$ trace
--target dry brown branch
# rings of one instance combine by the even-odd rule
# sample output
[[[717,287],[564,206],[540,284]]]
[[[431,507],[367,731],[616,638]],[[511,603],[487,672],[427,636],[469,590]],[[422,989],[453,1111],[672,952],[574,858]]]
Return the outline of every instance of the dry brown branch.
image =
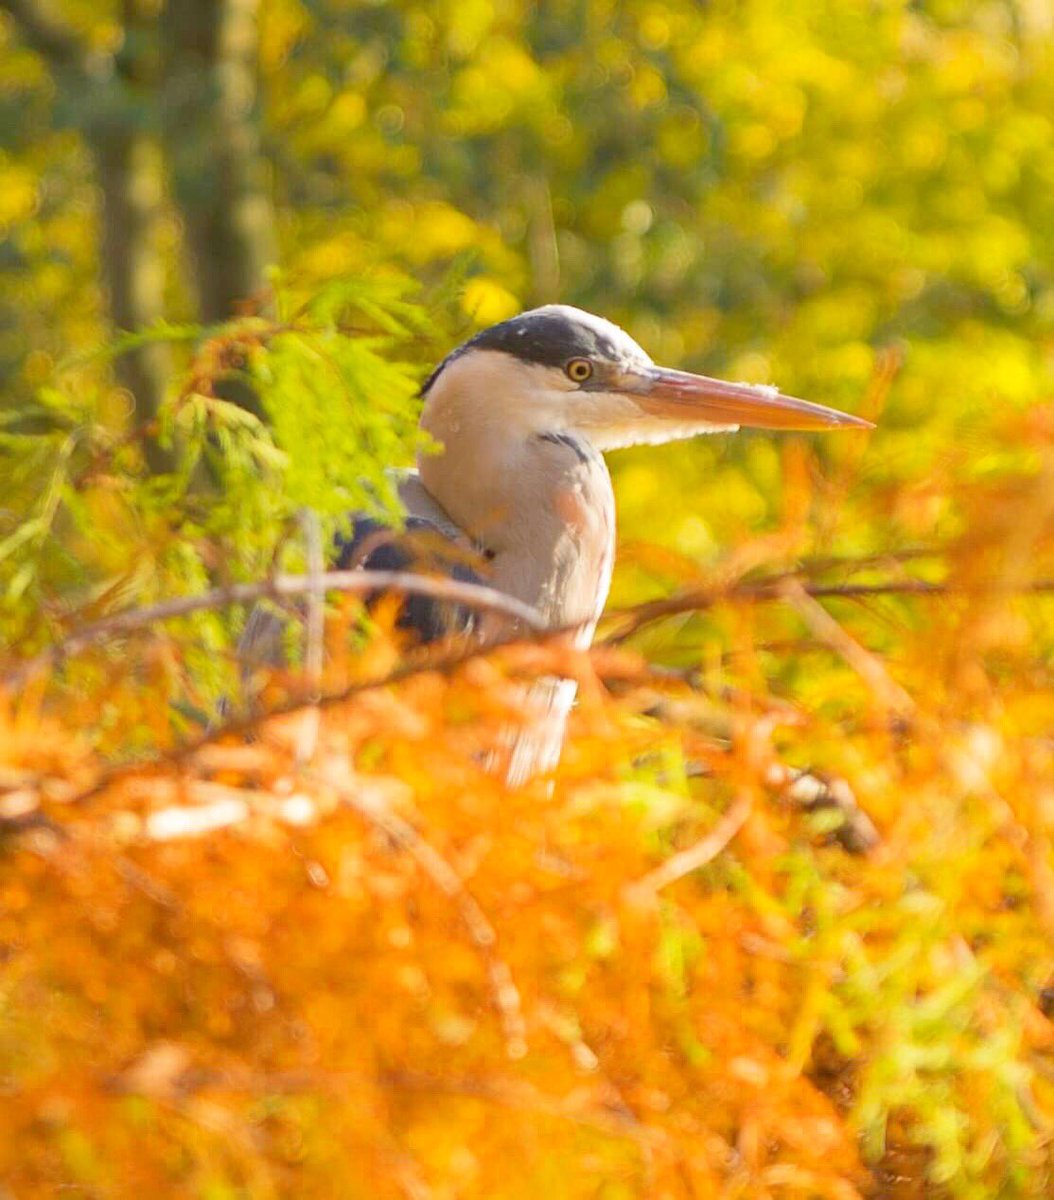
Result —
[[[142,773],[178,767],[193,759],[197,754],[229,738],[237,738],[259,733],[261,727],[270,720],[292,715],[301,711],[306,703],[311,703],[322,709],[338,706],[363,693],[393,685],[430,671],[447,674],[503,645],[513,644],[511,640],[465,645],[451,651],[448,644],[410,654],[396,669],[376,678],[357,681],[348,686],[308,701],[297,695],[265,712],[236,717],[212,726],[200,736],[146,757],[119,764],[104,770],[90,786],[63,799],[63,807],[83,807],[104,794],[108,789],[121,781]],[[24,815],[9,826],[16,830],[27,829],[48,822],[41,810]],[[0,815],[0,830],[7,824]]]
[[[407,572],[349,570],[302,576],[279,573],[262,582],[233,584],[196,595],[178,597],[144,608],[127,610],[82,627],[61,642],[13,668],[2,681],[10,686],[18,686],[27,678],[53,666],[97,641],[134,632],[156,623],[235,604],[251,603],[263,599],[286,599],[316,592],[318,588],[362,595],[378,591],[389,591],[423,595],[480,610],[496,612],[521,622],[530,630],[544,631],[544,621],[533,608],[488,586],[441,578],[428,577]]]
[[[256,736],[269,721],[295,715],[308,705],[324,710],[337,707],[365,693],[399,684],[429,671],[446,675],[495,651],[524,645],[559,647],[567,631],[555,630],[529,639],[506,637],[467,645],[443,643],[409,653],[396,668],[380,676],[356,681],[335,691],[310,698],[297,694],[265,711],[238,716],[212,726],[200,736],[146,757],[114,765],[102,772],[88,788],[62,796],[61,807],[82,808],[122,781],[140,775],[181,767],[193,761],[200,769],[231,767],[249,772],[259,763],[260,743],[251,747],[219,744],[234,739]],[[599,678],[623,684],[651,685],[672,682],[698,686],[693,673],[683,673],[639,661],[609,647],[597,646],[588,653]],[[0,829],[18,832],[50,824],[50,819],[39,806],[8,820],[0,809]],[[767,710],[787,718],[800,716],[786,704],[773,698],[766,698]],[[545,661],[536,664],[539,674],[555,669]],[[210,755],[218,755],[217,762],[205,761]],[[734,699],[736,694],[730,691],[723,699]]]
[[[718,603],[769,602],[782,599],[784,586],[793,576],[779,577],[739,584],[729,589],[699,589],[652,601],[610,615],[605,619],[618,622],[618,627],[603,640],[611,644],[619,644],[648,624],[670,616],[709,609]],[[920,580],[907,580],[869,584],[862,583],[830,584],[799,583],[805,594],[816,599],[858,599],[887,596],[939,597],[960,595],[1019,594],[1045,594],[1054,592],[1054,580],[1042,579],[1009,591],[998,583],[974,585],[937,583]]]
[[[548,631],[537,611],[512,597],[483,585],[410,573],[354,570],[324,572],[320,577],[278,574],[263,582],[226,585],[197,595],[178,597],[144,608],[126,610],[80,628],[54,646],[11,668],[0,682],[15,688],[35,673],[46,670],[100,640],[130,633],[154,624],[203,611],[265,599],[284,599],[312,593],[320,583],[325,589],[361,595],[384,590],[417,594],[511,617],[535,633],[560,635],[575,631],[575,627]],[[694,590],[609,614],[608,619],[621,624],[602,639],[602,644],[617,645],[645,626],[668,616],[705,610],[719,603],[770,602],[785,598],[785,585],[795,577],[784,575],[751,583],[742,583],[728,589]],[[816,599],[835,598],[854,599],[892,595],[943,596],[947,595],[1042,594],[1054,592],[1054,580],[1043,579],[1009,590],[998,584],[971,586],[908,580],[874,584],[799,584],[803,593]]]

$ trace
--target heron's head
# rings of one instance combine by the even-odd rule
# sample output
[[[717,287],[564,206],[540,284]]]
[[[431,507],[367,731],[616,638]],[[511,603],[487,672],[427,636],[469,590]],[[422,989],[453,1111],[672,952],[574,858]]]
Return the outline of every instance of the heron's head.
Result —
[[[554,432],[585,436],[601,451],[641,443],[656,443],[747,427],[781,430],[818,430],[836,428],[871,428],[870,422],[823,406],[780,394],[775,387],[728,382],[656,365],[630,336],[608,320],[569,306],[547,304],[486,329],[447,356],[421,389],[428,405],[454,401],[463,413],[467,403],[493,424],[529,435]]]

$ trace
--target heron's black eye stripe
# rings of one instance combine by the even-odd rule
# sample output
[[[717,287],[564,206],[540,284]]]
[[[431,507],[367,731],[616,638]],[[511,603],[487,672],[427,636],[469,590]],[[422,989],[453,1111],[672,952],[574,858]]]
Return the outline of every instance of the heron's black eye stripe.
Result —
[[[565,372],[572,381],[581,384],[591,378],[594,370],[593,365],[588,359],[577,357],[570,360],[565,367]]]

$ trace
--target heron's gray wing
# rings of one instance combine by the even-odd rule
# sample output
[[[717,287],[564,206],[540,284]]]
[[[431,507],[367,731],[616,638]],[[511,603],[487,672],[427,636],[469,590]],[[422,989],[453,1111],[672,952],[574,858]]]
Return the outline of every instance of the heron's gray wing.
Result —
[[[389,475],[396,483],[400,500],[408,517],[421,519],[432,525],[441,534],[468,552],[478,551],[470,538],[453,520],[439,504],[423,484],[417,471],[412,469],[390,470]]]

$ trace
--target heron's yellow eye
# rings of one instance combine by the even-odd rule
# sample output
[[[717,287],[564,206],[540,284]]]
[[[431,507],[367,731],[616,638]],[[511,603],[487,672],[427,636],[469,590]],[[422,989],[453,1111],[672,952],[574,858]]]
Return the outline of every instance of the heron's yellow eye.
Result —
[[[573,381],[577,383],[582,383],[590,378],[593,374],[593,365],[589,360],[582,358],[574,358],[567,363],[565,370],[568,377]]]

